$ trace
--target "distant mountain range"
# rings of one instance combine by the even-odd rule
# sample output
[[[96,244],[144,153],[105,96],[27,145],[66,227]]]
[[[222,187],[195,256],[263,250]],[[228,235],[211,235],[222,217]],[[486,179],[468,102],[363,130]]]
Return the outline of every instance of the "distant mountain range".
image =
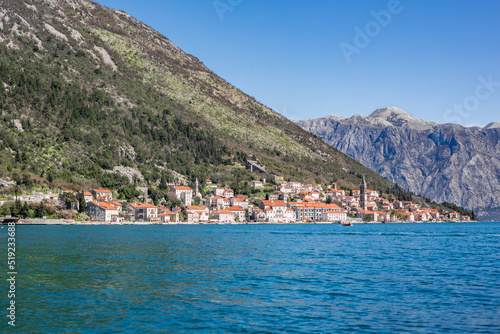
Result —
[[[484,127],[466,127],[455,124],[440,124],[419,119],[398,108],[391,107],[378,109],[368,116],[355,115],[351,117],[333,116],[296,122],[301,127],[323,139],[328,143],[385,177],[403,187],[437,202],[450,202],[476,211],[482,219],[500,219],[500,122],[493,122]]]

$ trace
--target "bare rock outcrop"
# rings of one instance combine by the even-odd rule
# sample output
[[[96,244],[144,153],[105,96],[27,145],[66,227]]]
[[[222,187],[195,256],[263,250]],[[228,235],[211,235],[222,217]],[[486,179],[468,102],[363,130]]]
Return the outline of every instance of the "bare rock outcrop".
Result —
[[[350,118],[335,116],[296,122],[300,126],[323,139],[328,143],[385,177],[414,192],[425,196],[437,202],[451,202],[474,210],[482,215],[486,215],[500,207],[500,127],[494,122],[484,128],[476,127],[465,127],[455,124],[440,124],[421,120],[397,108],[381,108],[367,116],[356,115]]]

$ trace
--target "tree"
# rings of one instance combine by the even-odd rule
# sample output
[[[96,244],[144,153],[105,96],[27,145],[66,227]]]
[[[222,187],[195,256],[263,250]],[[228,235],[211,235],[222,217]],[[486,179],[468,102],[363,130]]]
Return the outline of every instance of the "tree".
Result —
[[[142,193],[141,191],[137,190],[133,184],[130,184],[123,186],[117,190],[118,193],[120,197],[128,201],[131,201],[138,198]]]
[[[53,172],[49,172],[47,176],[47,181],[48,181],[51,186],[54,179],[52,173]]]
[[[79,199],[79,212],[81,213],[85,212],[87,207],[83,190],[82,190],[81,194],[82,194]]]
[[[330,204],[333,203],[332,197],[331,196],[327,196],[326,203],[326,204]]]
[[[162,173],[160,180],[160,182],[158,186],[158,190],[159,189],[164,191],[168,189],[166,175],[165,177],[165,173]]]
[[[167,201],[167,205],[165,206],[173,208],[174,207],[182,207],[182,202],[176,197],[175,193],[171,192],[168,192],[166,197]]]
[[[158,203],[160,203],[163,198],[164,200],[165,195],[162,191],[158,189],[148,188],[148,195],[153,199],[154,205],[158,205]]]
[[[395,216],[401,220],[408,220],[410,216],[408,213],[400,213]]]
[[[43,202],[40,202],[39,206],[35,209],[35,217],[42,218],[46,215],[46,211],[45,206]]]
[[[17,216],[19,215],[21,211],[22,205],[20,201],[21,200],[16,200],[12,208],[11,207],[11,212],[12,216]]]
[[[67,209],[71,209],[73,204],[75,204],[78,202],[75,195],[73,193],[65,192],[60,195],[60,199],[65,202],[66,206]]]
[[[22,206],[19,212],[19,216],[23,218],[27,218],[29,215],[29,208],[28,203],[25,202]]]
[[[0,216],[7,216],[11,215],[10,205],[8,203],[4,203],[1,208],[0,212]]]

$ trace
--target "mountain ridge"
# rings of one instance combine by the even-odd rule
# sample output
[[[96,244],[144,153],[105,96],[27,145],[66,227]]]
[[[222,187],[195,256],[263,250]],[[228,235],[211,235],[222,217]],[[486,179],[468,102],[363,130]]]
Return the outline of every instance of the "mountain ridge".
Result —
[[[390,180],[399,184],[405,188],[439,202],[449,202],[479,211],[485,217],[491,212],[497,212],[500,205],[500,186],[499,182],[500,168],[500,129],[494,121],[485,127],[466,127],[456,124],[442,124],[421,120],[397,108],[381,108],[366,116],[355,115],[351,117],[343,117],[329,116],[295,123],[324,139],[328,143]]]

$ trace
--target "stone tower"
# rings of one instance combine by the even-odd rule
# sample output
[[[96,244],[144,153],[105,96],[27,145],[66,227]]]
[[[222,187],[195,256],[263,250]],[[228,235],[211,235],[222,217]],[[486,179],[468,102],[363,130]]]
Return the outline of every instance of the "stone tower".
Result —
[[[195,183],[194,195],[195,197],[199,197],[200,195],[198,188],[199,190],[199,185],[197,177]]]
[[[366,182],[364,176],[362,176],[362,180],[360,186],[360,206],[365,212],[367,209],[367,187]]]

